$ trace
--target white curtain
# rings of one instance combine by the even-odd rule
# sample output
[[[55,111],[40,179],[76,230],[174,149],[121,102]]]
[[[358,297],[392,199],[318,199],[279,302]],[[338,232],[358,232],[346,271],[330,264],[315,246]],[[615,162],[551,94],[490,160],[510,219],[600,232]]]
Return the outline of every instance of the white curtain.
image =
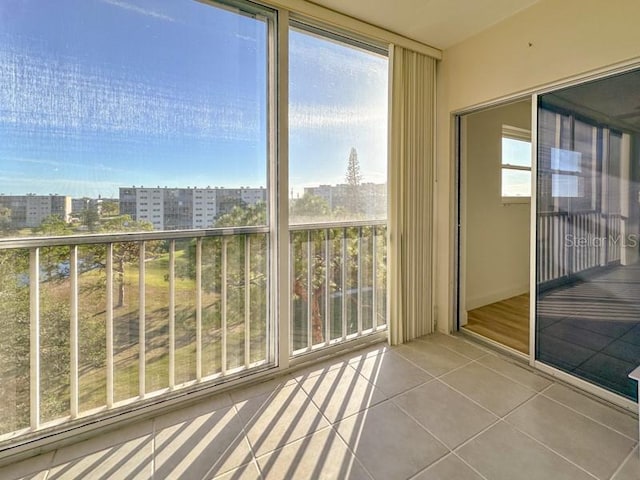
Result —
[[[397,46],[392,46],[390,58],[389,149],[389,217],[388,271],[389,279],[389,316],[390,342],[393,346],[433,332],[432,296],[433,194],[434,128],[435,106],[435,59]]]

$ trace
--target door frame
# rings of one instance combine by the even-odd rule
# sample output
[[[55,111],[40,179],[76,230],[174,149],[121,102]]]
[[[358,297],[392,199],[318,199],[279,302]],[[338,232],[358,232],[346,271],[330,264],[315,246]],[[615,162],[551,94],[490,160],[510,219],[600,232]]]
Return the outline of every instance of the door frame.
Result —
[[[535,166],[536,154],[534,146],[536,139],[534,127],[537,121],[537,94],[528,94],[510,97],[453,113],[455,169],[454,182],[455,187],[454,224],[455,231],[454,240],[454,322],[453,327],[454,331],[459,331],[467,322],[467,315],[465,302],[466,294],[466,238],[467,214],[463,207],[466,184],[466,151],[464,147],[466,136],[466,130],[465,119],[467,115],[530,100],[532,113],[531,138],[532,146],[531,171],[532,193],[530,205],[530,220],[531,224],[530,233],[529,288],[530,298],[529,321],[529,351],[528,355],[498,342],[466,330],[466,334],[476,337],[510,355],[525,360],[532,366],[534,365],[534,351],[535,339],[532,335],[535,331],[535,262],[535,249],[535,220],[537,212],[535,210],[535,183],[536,173]]]

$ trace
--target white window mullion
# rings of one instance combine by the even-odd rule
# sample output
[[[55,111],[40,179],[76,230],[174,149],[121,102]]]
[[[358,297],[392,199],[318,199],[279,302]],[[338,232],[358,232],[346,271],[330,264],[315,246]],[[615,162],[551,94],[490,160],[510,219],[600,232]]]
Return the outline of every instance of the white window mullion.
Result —
[[[276,227],[271,229],[272,234],[271,250],[273,287],[269,297],[272,299],[271,322],[276,322],[277,356],[278,366],[282,369],[288,369],[291,349],[290,325],[291,307],[291,293],[289,273],[289,261],[290,257],[288,196],[289,182],[289,162],[288,151],[289,133],[288,123],[289,79],[288,52],[289,32],[289,13],[282,9],[278,13],[278,24],[273,35],[271,45],[272,59],[277,60],[276,65],[269,63],[273,69],[269,78],[275,82],[276,88],[271,91],[273,109],[271,119],[272,125],[271,140],[272,144],[271,153],[273,159],[271,173],[271,218]]]

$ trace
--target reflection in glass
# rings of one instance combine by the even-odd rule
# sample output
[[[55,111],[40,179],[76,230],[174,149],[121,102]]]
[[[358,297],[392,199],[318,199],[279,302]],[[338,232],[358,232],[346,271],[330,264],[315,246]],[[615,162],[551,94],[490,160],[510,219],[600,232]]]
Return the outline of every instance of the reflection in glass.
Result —
[[[639,190],[640,167],[636,154],[640,130],[640,118],[626,99],[637,96],[640,72],[632,72],[539,96],[538,110],[538,151],[537,290],[536,355],[537,359],[623,396],[636,399],[636,386],[626,375],[640,363],[640,282],[639,245],[640,223]],[[615,100],[608,92],[616,91]]]

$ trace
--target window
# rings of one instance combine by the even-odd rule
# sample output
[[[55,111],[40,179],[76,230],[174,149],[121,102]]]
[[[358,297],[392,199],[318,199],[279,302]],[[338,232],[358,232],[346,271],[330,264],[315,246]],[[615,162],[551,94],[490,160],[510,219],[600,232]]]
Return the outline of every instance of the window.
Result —
[[[386,323],[386,258],[387,56],[384,48],[295,21],[290,36],[289,98],[277,95],[279,64],[276,12],[247,1],[139,0],[85,0],[54,3],[23,0],[9,22],[0,23],[0,87],[3,173],[0,179],[0,352],[0,448],[22,435],[124,406],[174,398],[180,389],[199,389],[277,366],[278,350],[293,355],[371,334],[385,335]],[[289,102],[289,157],[279,159],[291,175],[292,194],[275,188],[278,132],[274,127],[282,110],[277,102]],[[280,229],[272,215],[274,205],[290,206],[290,255],[277,255],[274,243]],[[278,316],[272,301],[281,294],[272,273],[291,272],[291,288]],[[279,346],[277,319],[291,307],[292,337]]]
[[[296,23],[290,31],[289,116],[289,185],[291,192],[289,207],[291,262],[291,350],[294,355],[386,328],[386,254],[387,98],[388,58],[384,49],[303,23]]]
[[[504,201],[527,201],[531,196],[531,132],[527,130],[503,124],[502,131],[501,187],[501,195]]]
[[[0,183],[0,310],[3,314],[0,331],[0,441],[20,431],[35,431],[45,426],[199,382],[215,381],[275,363],[268,288],[270,280],[268,194],[245,203],[236,193],[241,185],[268,185],[270,165],[274,164],[268,149],[271,131],[267,105],[274,82],[268,77],[274,13],[247,3],[234,2],[234,8],[189,0],[65,1],[24,0],[11,12],[11,22],[0,22],[0,101],[3,113],[0,117],[2,176]],[[197,223],[193,214],[195,188],[216,182],[227,185],[205,209],[210,221]],[[71,216],[72,199],[84,199],[102,205]],[[239,232],[218,227],[245,227]]]

